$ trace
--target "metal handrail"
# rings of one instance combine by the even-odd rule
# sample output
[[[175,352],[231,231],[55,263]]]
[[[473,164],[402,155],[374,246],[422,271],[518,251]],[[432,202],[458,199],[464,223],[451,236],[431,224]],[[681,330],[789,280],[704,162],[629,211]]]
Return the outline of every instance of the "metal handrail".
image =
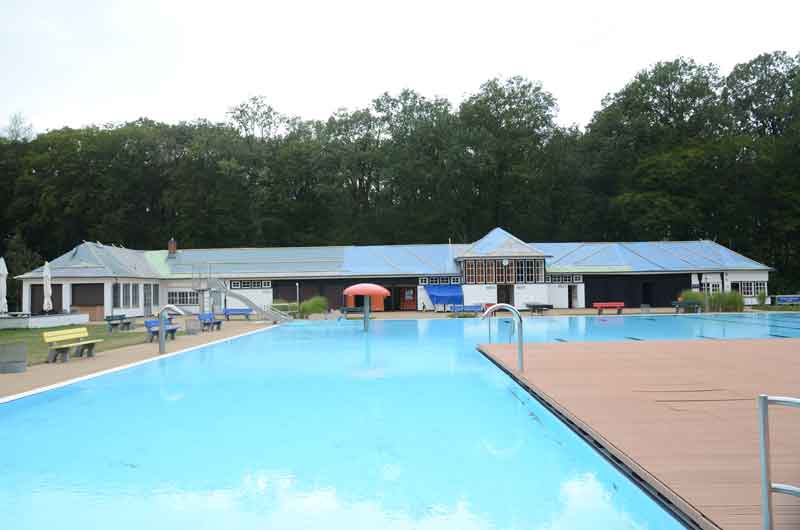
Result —
[[[800,399],[796,398],[780,396],[771,396],[762,394],[757,397],[758,404],[760,427],[760,453],[761,475],[762,509],[762,524],[763,530],[773,530],[773,510],[771,493],[780,493],[800,497],[800,487],[778,483],[773,483],[771,479],[770,458],[769,411],[769,405],[779,405],[800,408]]]
[[[179,308],[171,304],[167,304],[158,311],[159,323],[159,353],[162,354],[166,352],[166,337],[165,324],[167,320],[166,317],[168,310],[185,316],[185,312]]]
[[[517,341],[518,345],[517,368],[519,373],[522,374],[524,369],[523,354],[523,321],[520,312],[512,305],[505,303],[498,303],[490,307],[484,312],[480,318],[483,320],[494,313],[499,310],[507,310],[516,316],[518,327]],[[491,322],[489,322],[490,332],[491,334]]]

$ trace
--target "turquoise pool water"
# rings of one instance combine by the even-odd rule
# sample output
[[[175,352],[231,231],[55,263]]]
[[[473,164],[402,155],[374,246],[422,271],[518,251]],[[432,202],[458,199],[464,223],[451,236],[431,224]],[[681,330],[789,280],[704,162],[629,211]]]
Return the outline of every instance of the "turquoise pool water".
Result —
[[[667,530],[683,528],[674,518],[473,348],[487,338],[487,323],[467,318],[419,321],[374,321],[367,336],[358,322],[296,323],[180,354],[0,405],[0,529],[110,529],[408,529]],[[526,319],[526,340],[604,340],[623,337],[769,336],[770,332],[799,335],[800,321],[790,316],[736,316],[723,318],[669,317],[540,318]],[[512,327],[501,319],[494,319],[494,340],[507,340]]]

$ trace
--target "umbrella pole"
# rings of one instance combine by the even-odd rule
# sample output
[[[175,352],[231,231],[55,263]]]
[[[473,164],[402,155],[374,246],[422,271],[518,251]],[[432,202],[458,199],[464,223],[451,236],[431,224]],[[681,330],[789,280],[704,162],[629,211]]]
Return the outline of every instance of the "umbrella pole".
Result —
[[[368,295],[364,297],[364,331],[367,332],[369,328],[369,323],[370,307],[371,297]]]

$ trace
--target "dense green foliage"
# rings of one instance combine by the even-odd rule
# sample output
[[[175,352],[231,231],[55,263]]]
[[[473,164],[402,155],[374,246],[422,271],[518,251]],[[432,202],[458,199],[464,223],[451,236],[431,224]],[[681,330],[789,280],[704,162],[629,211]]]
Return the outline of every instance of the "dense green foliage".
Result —
[[[98,240],[134,248],[163,248],[172,235],[182,247],[247,246],[472,241],[499,225],[528,241],[712,239],[778,269],[770,288],[774,292],[800,290],[800,91],[799,58],[777,51],[736,66],[724,77],[716,67],[682,59],[657,64],[639,74],[619,91],[608,96],[585,129],[556,126],[556,99],[539,84],[520,78],[488,81],[456,107],[444,99],[428,99],[412,91],[378,97],[368,108],[337,112],[324,122],[283,117],[258,97],[231,109],[229,123],[192,122],[170,125],[144,119],[124,124],[48,131],[33,138],[0,139],[0,187],[5,193],[0,211],[0,255],[7,252],[16,233],[25,248],[51,259],[84,240]]]
[[[304,318],[311,314],[325,313],[328,309],[328,299],[322,296],[316,296],[300,303],[300,315]]]
[[[685,290],[680,293],[680,300],[686,302],[696,302],[702,304],[703,310],[715,312],[742,312],[744,309],[744,299],[741,293],[734,291],[713,293],[709,294],[690,290]]]
[[[705,302],[705,294],[699,291],[695,291],[690,289],[686,289],[681,292],[679,296],[679,300],[685,302],[692,302],[704,304]]]

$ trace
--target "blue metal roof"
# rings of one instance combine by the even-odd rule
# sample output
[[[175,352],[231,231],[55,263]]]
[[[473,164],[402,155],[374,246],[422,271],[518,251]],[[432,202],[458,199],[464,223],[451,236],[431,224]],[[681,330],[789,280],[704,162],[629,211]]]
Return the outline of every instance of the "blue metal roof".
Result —
[[[345,277],[379,277],[459,274],[457,259],[488,257],[545,257],[547,270],[554,273],[565,272],[583,273],[704,272],[739,270],[771,270],[765,266],[712,241],[666,242],[562,243],[524,243],[501,229],[495,229],[474,245],[442,244],[261,248],[195,249],[179,250],[174,257],[168,257],[167,250],[151,251],[134,250],[94,243],[84,243],[51,262],[53,277],[103,277],[190,278],[193,273],[206,272],[221,276],[254,275],[271,278]],[[19,277],[41,278],[41,267]]]

